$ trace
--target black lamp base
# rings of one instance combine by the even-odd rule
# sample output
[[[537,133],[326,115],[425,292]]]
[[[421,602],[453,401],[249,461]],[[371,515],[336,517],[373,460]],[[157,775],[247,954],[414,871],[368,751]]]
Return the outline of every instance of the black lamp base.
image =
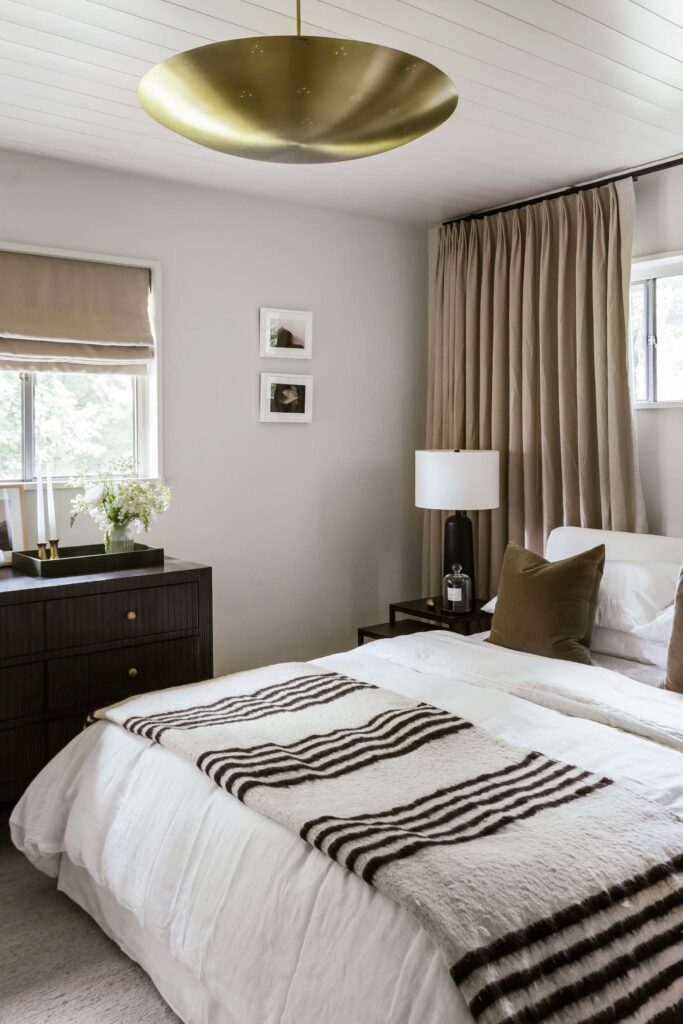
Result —
[[[472,601],[476,600],[473,536],[472,521],[464,512],[457,512],[446,519],[444,530],[444,548],[443,575],[450,573],[453,564],[459,563],[466,574],[470,577],[472,585]]]

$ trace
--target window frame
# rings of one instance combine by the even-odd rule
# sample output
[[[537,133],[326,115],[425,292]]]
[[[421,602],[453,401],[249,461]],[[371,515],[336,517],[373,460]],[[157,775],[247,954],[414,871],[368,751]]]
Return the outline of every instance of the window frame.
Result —
[[[683,276],[683,250],[633,258],[629,288],[634,284],[643,283],[645,287],[645,313],[647,340],[647,400],[633,400],[635,410],[650,409],[683,408],[683,399],[661,401],[657,400],[657,334],[656,311],[656,279],[672,276]],[[629,329],[629,359],[632,366],[633,354]]]
[[[162,408],[160,387],[162,364],[162,296],[161,263],[149,259],[38,246],[0,240],[0,250],[86,261],[141,267],[150,270],[151,294],[150,310],[155,344],[155,358],[150,365],[146,376],[138,376],[135,380],[135,449],[139,479],[156,479],[162,477]],[[36,481],[34,452],[33,393],[35,374],[23,371],[22,380],[22,479],[18,481],[0,481],[0,483],[20,482],[29,486]],[[55,477],[55,482],[64,483],[69,477]]]

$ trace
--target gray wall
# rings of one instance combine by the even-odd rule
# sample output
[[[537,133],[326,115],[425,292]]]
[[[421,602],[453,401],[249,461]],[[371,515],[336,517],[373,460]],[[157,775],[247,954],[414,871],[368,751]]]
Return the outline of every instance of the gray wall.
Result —
[[[423,230],[382,221],[235,196],[231,194],[6,152],[0,155],[0,240],[159,260],[163,271],[163,472],[176,497],[151,536],[172,554],[214,566],[216,672],[282,660],[311,658],[355,644],[355,626],[385,619],[387,602],[419,594],[420,519],[413,506],[413,451],[423,443],[425,376],[426,238]],[[258,359],[258,310],[260,305],[307,309],[314,311],[314,357],[312,362]],[[278,370],[315,375],[314,421],[311,425],[259,424],[259,371]],[[67,534],[68,491],[58,495],[62,534]],[[96,535],[87,521],[70,533],[72,541]]]
[[[643,409],[637,411],[636,418],[641,472],[650,532],[683,537],[683,405],[675,408]],[[683,167],[642,176],[636,184],[636,212],[634,256],[644,256],[683,250]]]

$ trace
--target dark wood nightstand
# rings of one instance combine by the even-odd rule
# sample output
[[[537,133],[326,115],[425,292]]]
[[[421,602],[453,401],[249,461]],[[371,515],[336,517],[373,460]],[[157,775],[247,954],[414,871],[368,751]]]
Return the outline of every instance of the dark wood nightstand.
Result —
[[[398,621],[382,623],[364,627],[358,628],[358,643],[360,647],[366,640],[383,639],[441,628],[436,624],[414,619],[403,619]]]
[[[423,619],[437,623],[451,631],[468,633],[482,631],[490,627],[492,615],[481,610],[487,602],[481,601],[474,602],[473,609],[469,612],[452,614],[444,611],[441,596],[428,599],[419,599],[402,602],[393,603],[389,605],[390,623],[395,623],[397,614],[409,615],[414,618]],[[427,605],[427,600],[433,601],[433,606]]]
[[[419,599],[389,604],[389,622],[359,628],[358,633],[358,642],[360,646],[367,640],[390,638],[440,628],[469,635],[490,628],[492,615],[481,610],[485,602],[477,600],[471,612],[452,614],[443,611],[441,596],[430,599],[434,605],[427,605],[427,599]],[[397,619],[397,615],[410,617]]]

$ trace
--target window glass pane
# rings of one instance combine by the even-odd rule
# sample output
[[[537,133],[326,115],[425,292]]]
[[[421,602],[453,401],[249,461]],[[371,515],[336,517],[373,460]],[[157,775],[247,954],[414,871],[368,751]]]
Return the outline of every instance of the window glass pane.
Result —
[[[683,275],[657,279],[656,285],[656,323],[657,345],[657,401],[683,401]]]
[[[107,470],[116,460],[135,457],[135,405],[134,376],[114,374],[49,373],[36,373],[35,392],[35,432],[36,466],[51,466],[54,475],[67,477]]]
[[[630,327],[634,390],[635,401],[646,401],[648,397],[647,374],[647,333],[646,310],[646,287],[644,282],[639,282],[631,285],[630,292]]]
[[[22,476],[22,390],[21,373],[14,371],[0,371],[0,480],[21,480]]]

